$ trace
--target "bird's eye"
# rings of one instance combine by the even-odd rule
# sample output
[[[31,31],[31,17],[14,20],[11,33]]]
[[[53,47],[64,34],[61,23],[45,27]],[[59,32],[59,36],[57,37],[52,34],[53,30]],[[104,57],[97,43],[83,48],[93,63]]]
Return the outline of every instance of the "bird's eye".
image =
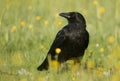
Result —
[[[76,14],[75,16],[75,13],[71,13],[70,16],[71,18],[75,18]]]
[[[68,16],[68,18],[71,18],[71,16]]]

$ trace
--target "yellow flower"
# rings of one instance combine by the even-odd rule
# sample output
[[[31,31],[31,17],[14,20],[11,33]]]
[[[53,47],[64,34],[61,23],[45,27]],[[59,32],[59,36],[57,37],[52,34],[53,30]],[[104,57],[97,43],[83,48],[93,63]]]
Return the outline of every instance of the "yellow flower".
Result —
[[[98,76],[100,77],[103,76],[104,70],[102,67],[98,67],[96,70],[97,77]]]
[[[95,68],[95,62],[91,60],[87,62],[87,67],[88,69],[92,69]]]
[[[46,81],[45,78],[41,77],[40,78],[39,76],[38,81]]]
[[[62,21],[59,21],[58,24],[58,26],[61,26],[62,25]]]
[[[99,9],[99,13],[101,13],[101,14],[105,13],[105,8],[104,7],[100,7]]]
[[[27,79],[23,78],[25,79],[21,79],[20,81],[27,81]]]
[[[41,17],[40,16],[36,16],[36,21],[40,21]]]
[[[0,25],[1,27],[2,23],[0,20]]]
[[[45,49],[45,46],[44,45],[40,45],[40,49]]]
[[[33,30],[33,25],[30,24],[28,27],[30,30]]]
[[[93,2],[94,5],[97,5],[99,3],[97,2],[99,1],[95,0]]]
[[[120,72],[120,61],[118,61],[115,65],[115,69]]]
[[[33,8],[30,4],[28,7],[28,10],[32,10]]]
[[[73,58],[75,57],[69,59],[72,61],[73,61],[74,65],[75,64],[79,63],[79,59],[77,58]]]
[[[52,59],[51,64],[52,67],[57,69],[59,66],[60,65],[58,61],[57,60],[53,60]]]
[[[24,27],[25,26],[25,22],[23,21],[21,21],[20,24],[21,27]]]
[[[104,48],[100,48],[100,52],[104,52]]]
[[[111,37],[108,37],[108,41],[109,43],[113,43],[114,41],[115,40],[113,36],[109,36]]]
[[[56,13],[55,15],[56,19],[59,15],[59,13]]]
[[[48,25],[49,22],[46,20],[44,22],[45,25]]]
[[[117,46],[114,48],[113,49],[111,52],[111,56],[113,57],[110,58],[119,59],[120,59],[120,46]]]
[[[87,10],[85,9],[83,9],[82,12],[85,16],[87,14]]]
[[[79,64],[80,62],[78,58],[70,58],[70,59],[66,61],[67,67],[68,68],[70,69],[68,70],[74,71],[78,71],[79,67]]]
[[[73,75],[72,80],[73,81],[77,80],[76,79]]]
[[[60,48],[56,48],[55,50],[56,54],[58,54],[62,51],[61,50]]]
[[[11,59],[13,64],[16,65],[22,65],[23,63],[23,55],[21,53],[17,52],[13,54]]]
[[[115,74],[114,76],[113,74],[111,81],[120,81],[120,76]]]
[[[111,59],[112,61],[112,65],[114,62],[114,64],[120,62],[118,61],[120,58],[120,46],[117,46],[113,48],[111,52],[112,53],[108,55],[108,57],[107,61],[109,62],[110,62],[111,65]],[[119,66],[119,63],[118,65],[116,64],[116,66]],[[110,61],[108,61],[108,60],[109,60]],[[118,62],[115,62],[116,61]]]
[[[16,26],[12,26],[11,31],[11,32],[15,32],[17,29],[17,27]]]

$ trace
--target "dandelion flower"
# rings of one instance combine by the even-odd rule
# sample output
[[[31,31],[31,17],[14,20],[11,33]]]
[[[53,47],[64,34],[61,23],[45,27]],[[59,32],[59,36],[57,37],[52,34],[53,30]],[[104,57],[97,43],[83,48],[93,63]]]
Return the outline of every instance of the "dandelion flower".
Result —
[[[55,15],[56,19],[59,15],[59,13],[56,13]]]
[[[111,81],[120,81],[120,79],[119,75],[115,75],[117,74],[113,75]]]
[[[74,80],[76,79],[73,75],[72,80],[72,81],[76,81]]]
[[[46,20],[44,22],[45,25],[48,25],[49,22]]]
[[[17,29],[17,27],[16,26],[12,26],[11,31],[11,32],[15,32]]]
[[[82,12],[85,16],[87,14],[87,10],[85,9],[83,9]]]
[[[1,27],[2,23],[0,20],[0,25]]]
[[[104,52],[104,48],[100,48],[100,52]]]
[[[77,58],[72,58],[69,60],[72,60],[74,64],[75,64],[79,63],[79,59]]]
[[[116,59],[120,59],[120,46],[116,46],[116,48],[115,46],[111,52],[111,55],[109,57]]]
[[[36,21],[40,21],[41,17],[40,16],[36,16]]]
[[[52,60],[51,62],[51,66],[54,68],[58,68],[59,66],[59,62],[56,60]]]
[[[33,30],[33,25],[30,24],[28,27],[30,30]]]
[[[45,49],[45,46],[44,45],[40,45],[40,49]]]
[[[101,14],[105,13],[105,8],[104,7],[100,7],[99,9],[99,13],[101,13]]]
[[[99,1],[95,0],[93,2],[94,5],[97,5],[99,3],[97,2]]]
[[[23,21],[21,21],[20,24],[21,27],[24,27],[25,26],[25,22]]]
[[[113,36],[109,36],[111,37],[108,37],[108,41],[109,43],[113,43],[114,41],[115,40]]]
[[[95,62],[91,60],[87,62],[87,68],[89,69],[93,69],[95,66]]]
[[[28,7],[29,12],[30,11],[34,8],[30,5]]]
[[[98,67],[96,70],[96,75],[100,77],[103,76],[104,70],[102,67]]]
[[[59,21],[58,24],[58,26],[61,26],[62,25],[62,21]]]
[[[58,54],[62,51],[61,50],[60,48],[56,48],[55,50],[56,54]]]
[[[115,65],[116,70],[120,72],[120,61],[118,61]]]

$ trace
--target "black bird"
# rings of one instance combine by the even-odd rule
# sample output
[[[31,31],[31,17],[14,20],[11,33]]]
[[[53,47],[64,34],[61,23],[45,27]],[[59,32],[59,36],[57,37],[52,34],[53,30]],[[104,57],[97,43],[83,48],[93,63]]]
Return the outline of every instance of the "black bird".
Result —
[[[68,24],[61,29],[57,34],[55,39],[52,44],[50,50],[49,49],[48,54],[45,60],[43,62],[37,69],[41,71],[43,70],[47,70],[49,67],[48,58],[47,58],[50,54],[51,57],[51,60],[55,60],[56,53],[55,50],[56,48],[60,48],[61,50],[60,54],[58,56],[58,62],[61,63],[62,63],[72,58],[76,58],[77,59],[81,57],[83,57],[85,49],[88,47],[89,39],[89,34],[86,29],[86,22],[83,16],[81,16],[83,15],[77,12],[68,12],[66,13],[60,13],[59,15],[67,19],[68,23]]]

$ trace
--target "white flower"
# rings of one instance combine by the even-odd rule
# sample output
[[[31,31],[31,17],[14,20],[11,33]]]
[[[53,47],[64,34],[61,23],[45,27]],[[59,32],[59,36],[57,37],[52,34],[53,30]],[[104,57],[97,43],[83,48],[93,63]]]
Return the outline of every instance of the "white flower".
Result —
[[[99,47],[99,44],[97,42],[96,47]]]
[[[107,77],[110,76],[110,72],[108,71],[106,71],[102,74]]]
[[[32,73],[27,71],[25,70],[27,69],[21,68],[22,69],[18,70],[18,74],[23,75],[32,75]]]

